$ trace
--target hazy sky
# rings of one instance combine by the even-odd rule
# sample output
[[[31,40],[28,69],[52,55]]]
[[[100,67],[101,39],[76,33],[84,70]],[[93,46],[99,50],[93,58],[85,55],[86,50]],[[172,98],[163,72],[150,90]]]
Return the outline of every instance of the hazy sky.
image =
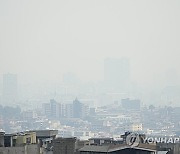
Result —
[[[148,82],[163,77],[164,72],[171,69],[178,74],[180,74],[180,18],[180,0],[88,0],[26,0],[0,0],[0,74],[9,72],[16,73],[20,76],[30,79],[43,80],[52,80],[56,81],[61,78],[62,74],[68,72],[74,72],[84,80],[99,79],[103,78],[103,60],[108,57],[114,58],[129,57],[131,62],[132,78],[141,82]]]

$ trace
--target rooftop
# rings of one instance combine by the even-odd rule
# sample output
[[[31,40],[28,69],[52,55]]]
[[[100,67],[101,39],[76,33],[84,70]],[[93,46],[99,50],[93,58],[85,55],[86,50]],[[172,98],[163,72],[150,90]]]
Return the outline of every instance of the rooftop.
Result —
[[[78,151],[85,151],[89,152],[87,151],[98,152],[110,152],[122,150],[126,149],[130,149],[131,147],[127,145],[123,144],[119,144],[115,145],[111,144],[110,145],[96,146],[95,145],[85,146]],[[132,149],[141,150],[155,152],[156,150],[156,146],[142,144],[137,147],[133,147]]]

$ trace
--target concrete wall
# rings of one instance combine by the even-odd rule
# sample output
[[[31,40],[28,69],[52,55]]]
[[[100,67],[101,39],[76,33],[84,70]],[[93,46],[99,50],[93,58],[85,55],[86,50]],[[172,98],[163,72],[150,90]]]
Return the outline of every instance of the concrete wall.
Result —
[[[162,149],[172,149],[172,154],[180,154],[180,143],[174,143],[176,144],[171,143],[173,144],[169,143],[159,143],[158,146],[159,147]]]
[[[180,154],[180,144],[175,144],[173,148],[173,154]]]
[[[55,138],[57,139],[53,140],[53,145],[54,149],[53,150],[53,154],[74,154],[76,145],[75,146],[76,142],[76,138]]]
[[[0,132],[0,147],[3,147],[4,145],[4,132]]]
[[[25,151],[25,147],[0,147],[0,154],[27,154]]]
[[[29,144],[31,145],[26,145],[26,148],[27,154],[40,154],[40,146],[37,144]]]
[[[0,154],[40,154],[40,149],[38,145],[37,144],[33,144],[31,145],[27,145],[20,147],[0,147]]]

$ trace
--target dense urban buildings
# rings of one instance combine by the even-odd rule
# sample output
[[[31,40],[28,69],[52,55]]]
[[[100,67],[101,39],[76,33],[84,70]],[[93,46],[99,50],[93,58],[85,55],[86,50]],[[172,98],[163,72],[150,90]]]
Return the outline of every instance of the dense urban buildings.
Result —
[[[119,139],[111,138],[90,138],[86,140],[81,140],[75,137],[67,137],[69,138],[58,137],[58,130],[30,130],[32,131],[27,131],[15,133],[7,134],[4,132],[0,132],[0,153],[5,154],[62,154],[108,154],[106,153],[115,154],[179,154],[180,150],[179,151],[180,143],[173,144],[171,143],[147,143],[143,142],[146,137],[146,134],[139,134],[139,137],[143,140],[138,140],[138,144],[133,140],[138,138],[132,138],[127,140],[129,135],[134,134],[131,132],[127,132],[119,136]],[[129,146],[129,140],[133,144]]]

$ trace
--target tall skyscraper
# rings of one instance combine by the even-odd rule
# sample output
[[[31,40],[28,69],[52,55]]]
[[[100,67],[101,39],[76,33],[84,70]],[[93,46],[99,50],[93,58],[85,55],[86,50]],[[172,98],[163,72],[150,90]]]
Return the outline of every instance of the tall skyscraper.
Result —
[[[82,118],[86,117],[89,113],[89,106],[80,102],[77,98],[73,101],[73,117],[76,118]]]
[[[51,114],[51,118],[59,118],[59,105],[61,104],[57,103],[54,99],[51,99],[50,102]]]
[[[43,111],[43,112],[48,118],[51,117],[51,104],[49,103],[44,103],[43,105],[42,103]]]
[[[117,90],[120,92],[124,92],[128,90],[130,79],[130,67],[129,60],[125,58],[118,59],[114,59],[108,58],[109,59],[105,59],[104,64],[104,79],[105,83],[108,87],[112,89]]]
[[[64,104],[62,104],[55,101],[57,100],[51,99],[50,98],[50,103],[44,103],[42,104],[43,112],[46,116],[46,117],[50,118],[55,119],[63,118],[65,116],[64,109],[65,111],[64,106]]]
[[[8,73],[9,74],[4,74],[3,77],[3,104],[10,105],[12,105],[16,103],[18,98],[18,88],[17,79],[17,75]]]
[[[73,102],[73,117],[76,118],[81,118],[82,116],[82,108],[83,104],[76,98]]]
[[[65,117],[68,118],[73,118],[73,104],[65,104]]]

